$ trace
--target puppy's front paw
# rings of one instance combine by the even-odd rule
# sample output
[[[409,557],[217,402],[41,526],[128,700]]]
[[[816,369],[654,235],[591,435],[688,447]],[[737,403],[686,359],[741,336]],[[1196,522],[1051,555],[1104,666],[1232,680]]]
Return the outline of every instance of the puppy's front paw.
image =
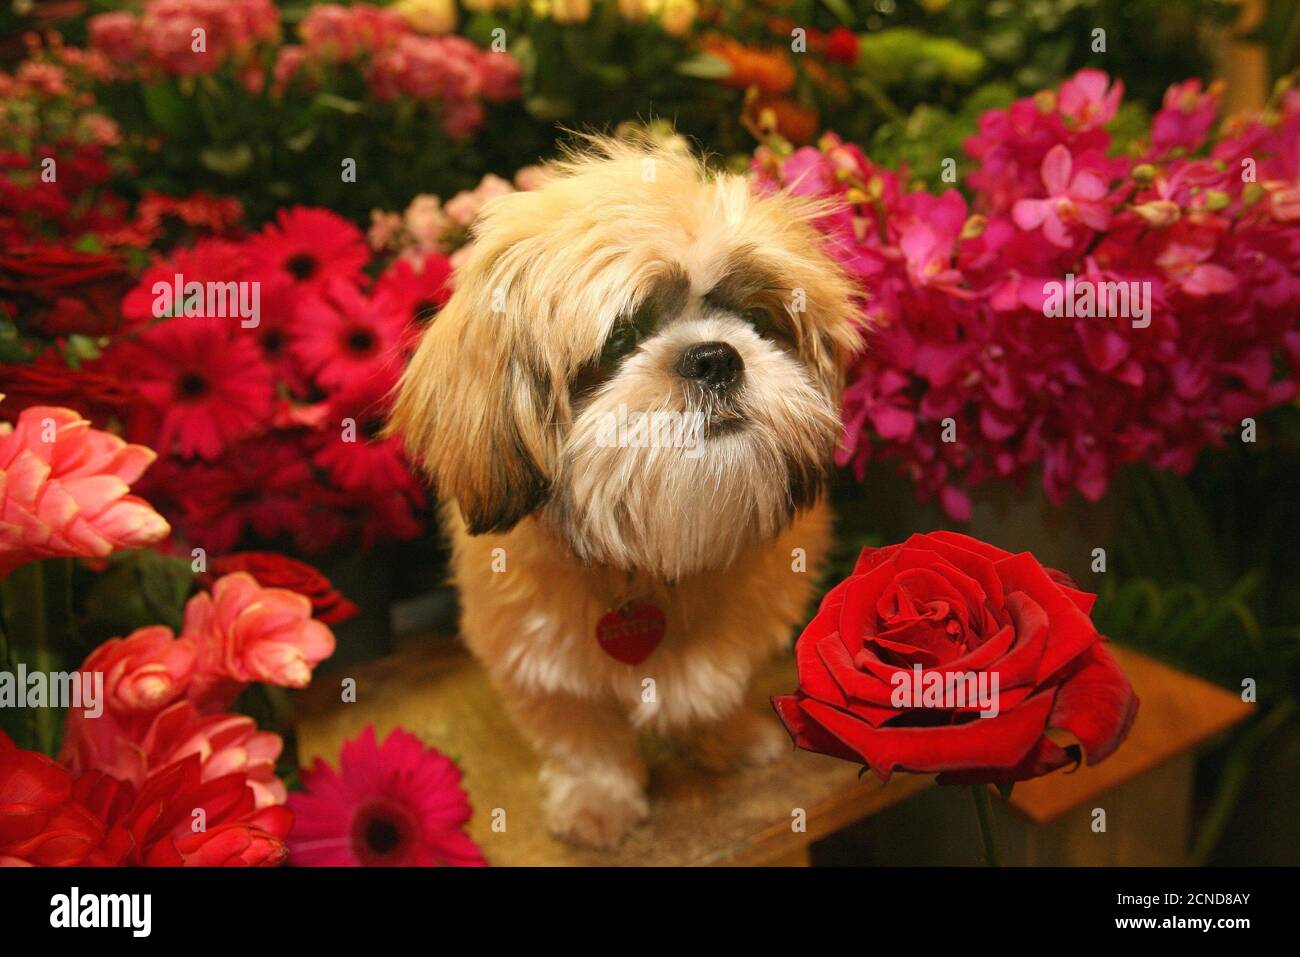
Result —
[[[633,827],[648,816],[648,806],[642,785],[632,777],[613,771],[581,773],[543,767],[542,780],[545,791],[543,810],[546,827],[558,838],[583,847],[611,850],[619,846]]]
[[[698,763],[711,770],[722,772],[746,766],[762,766],[777,760],[791,750],[790,739],[775,721],[743,708],[721,723],[699,731],[695,738],[695,755]]]

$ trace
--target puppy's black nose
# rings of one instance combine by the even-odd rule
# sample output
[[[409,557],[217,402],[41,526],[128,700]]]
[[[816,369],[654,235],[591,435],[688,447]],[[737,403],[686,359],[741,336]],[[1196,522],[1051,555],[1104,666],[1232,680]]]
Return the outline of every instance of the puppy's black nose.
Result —
[[[676,372],[685,379],[698,381],[702,384],[719,391],[730,388],[739,378],[744,366],[742,358],[735,348],[721,340],[692,344],[680,356],[675,367]]]

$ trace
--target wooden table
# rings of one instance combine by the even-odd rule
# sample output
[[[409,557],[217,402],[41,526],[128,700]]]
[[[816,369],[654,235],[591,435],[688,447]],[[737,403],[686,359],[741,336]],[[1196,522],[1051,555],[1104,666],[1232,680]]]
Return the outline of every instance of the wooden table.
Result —
[[[494,865],[691,865],[808,864],[810,844],[930,788],[932,777],[896,773],[887,786],[847,762],[795,750],[771,766],[718,776],[694,768],[663,742],[649,743],[651,816],[615,853],[584,851],[554,840],[541,824],[536,759],[501,709],[482,669],[448,642],[432,643],[365,665],[346,675],[356,679],[356,703],[340,703],[339,675],[322,676],[300,697],[299,754],[304,763],[319,755],[334,763],[342,742],[373,722],[380,737],[399,724],[459,761],[475,813],[469,829]],[[1178,863],[1186,847],[1195,748],[1251,712],[1237,696],[1125,648],[1112,646],[1143,702],[1129,739],[1108,762],[1016,785],[1010,808],[999,807],[1006,861],[1013,863]],[[938,823],[910,813],[917,800],[887,813],[901,847],[915,847],[924,830],[938,828],[965,839],[974,834],[967,819]],[[752,692],[755,705],[764,706],[770,694],[791,691],[796,683],[792,659],[784,659],[759,678]],[[1095,807],[1106,809],[1109,828],[1100,836],[1089,827]],[[505,832],[492,829],[493,810],[505,810]],[[873,858],[884,864],[891,860],[885,844]],[[806,831],[791,826],[802,809]],[[933,836],[944,846],[953,845],[942,833]]]
[[[773,765],[722,776],[701,771],[680,758],[664,742],[649,742],[651,810],[649,819],[614,853],[579,850],[553,839],[542,825],[536,758],[499,705],[484,672],[460,650],[408,651],[364,666],[346,676],[357,679],[357,703],[340,704],[338,675],[321,676],[299,699],[298,752],[304,763],[319,755],[335,764],[342,742],[373,721],[380,738],[398,724],[456,759],[475,812],[469,830],[493,865],[626,865],[807,864],[810,843],[929,786],[933,778],[898,774],[885,786],[869,773],[859,780],[857,767],[839,760],[794,750]],[[792,660],[784,660],[762,676],[753,689],[754,705],[766,707],[768,695],[792,691],[796,683]],[[492,812],[505,809],[506,832],[492,831]],[[796,808],[806,812],[806,832],[794,831]]]

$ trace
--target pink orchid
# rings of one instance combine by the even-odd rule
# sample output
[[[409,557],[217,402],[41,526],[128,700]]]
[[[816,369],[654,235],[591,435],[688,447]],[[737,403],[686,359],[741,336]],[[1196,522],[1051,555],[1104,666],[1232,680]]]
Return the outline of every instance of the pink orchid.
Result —
[[[1012,212],[1013,219],[1020,228],[1027,231],[1041,226],[1048,241],[1061,248],[1071,248],[1070,227],[1080,222],[1094,230],[1104,230],[1110,223],[1110,211],[1104,200],[1107,185],[1094,173],[1083,169],[1073,174],[1073,157],[1065,146],[1058,144],[1050,149],[1042,162],[1041,175],[1048,194],[1046,199],[1023,199],[1016,202]]]
[[[193,639],[197,653],[196,673],[188,695],[205,708],[225,706],[236,697],[243,684],[256,681],[287,687],[301,688],[308,684],[314,667],[334,652],[335,640],[330,628],[312,617],[311,602],[304,596],[282,588],[262,588],[250,574],[238,572],[218,578],[210,592],[197,594],[186,604],[183,637]]]
[[[1183,83],[1172,86],[1165,93],[1161,110],[1157,112],[1152,121],[1151,150],[1154,155],[1160,156],[1177,147],[1192,150],[1200,146],[1218,114],[1222,83],[1215,83],[1203,91],[1200,79],[1191,79]]]
[[[1208,146],[1208,160],[1174,151],[1154,157],[1114,151],[1103,122],[1118,98],[1100,74],[1084,70],[1055,96],[1028,97],[985,115],[965,147],[975,164],[966,178],[975,218],[955,244],[939,208],[943,197],[905,188],[904,176],[871,163],[859,150],[830,137],[783,160],[760,150],[754,161],[758,189],[789,185],[833,204],[815,223],[830,251],[867,291],[863,309],[865,348],[852,362],[843,398],[844,437],[836,459],[862,477],[866,466],[898,468],[922,498],[938,498],[951,519],[964,520],[972,513],[968,490],[991,478],[1020,481],[1037,472],[1049,499],[1059,504],[1076,491],[1092,500],[1103,494],[1117,467],[1137,461],[1186,472],[1229,424],[1291,400],[1300,392],[1300,338],[1293,319],[1300,309],[1300,91],[1291,91],[1268,116],[1228,124]],[[1047,290],[1071,275],[1112,297],[1127,290],[1151,322],[1138,327],[1122,314],[1046,319]],[[1215,92],[1186,84],[1171,91],[1167,104],[1187,123],[1204,124]],[[1110,215],[1110,196],[1127,204],[1122,214]],[[944,422],[953,419],[957,440],[944,439]],[[1261,193],[1242,172],[1256,169]],[[854,194],[871,183],[869,202]]]
[[[1076,127],[1085,129],[1102,126],[1113,118],[1123,97],[1124,85],[1119,79],[1111,86],[1108,75],[1098,70],[1084,69],[1062,84],[1058,99],[1059,111],[1074,123]]]
[[[1194,296],[1205,296],[1228,292],[1237,287],[1237,279],[1230,270],[1208,261],[1213,252],[1213,243],[1198,239],[1170,242],[1157,257],[1156,262],[1183,291]]]
[[[130,445],[112,434],[94,429],[74,411],[66,408],[33,406],[21,411],[16,425],[0,424],[0,579],[25,562],[52,557],[104,557],[116,550],[154,544],[170,534],[169,524],[144,500],[129,494],[130,487],[156,458],[154,451],[139,445]]]
[[[966,204],[960,193],[951,189],[936,200],[919,193],[915,218],[907,222],[900,231],[899,247],[904,254],[912,281],[919,286],[958,286],[962,280],[962,274],[951,266],[955,246],[966,218]]]

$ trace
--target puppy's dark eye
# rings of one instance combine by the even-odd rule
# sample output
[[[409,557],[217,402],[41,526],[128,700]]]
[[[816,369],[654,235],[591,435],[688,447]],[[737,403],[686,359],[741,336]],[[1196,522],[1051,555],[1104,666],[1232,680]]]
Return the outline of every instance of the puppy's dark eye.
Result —
[[[768,337],[776,335],[778,331],[774,320],[770,311],[763,307],[752,307],[743,311],[742,318],[752,326],[761,336]]]
[[[620,319],[615,325],[605,343],[600,359],[601,365],[609,365],[617,362],[635,350],[639,342],[640,334],[637,326],[634,322],[627,319]]]

